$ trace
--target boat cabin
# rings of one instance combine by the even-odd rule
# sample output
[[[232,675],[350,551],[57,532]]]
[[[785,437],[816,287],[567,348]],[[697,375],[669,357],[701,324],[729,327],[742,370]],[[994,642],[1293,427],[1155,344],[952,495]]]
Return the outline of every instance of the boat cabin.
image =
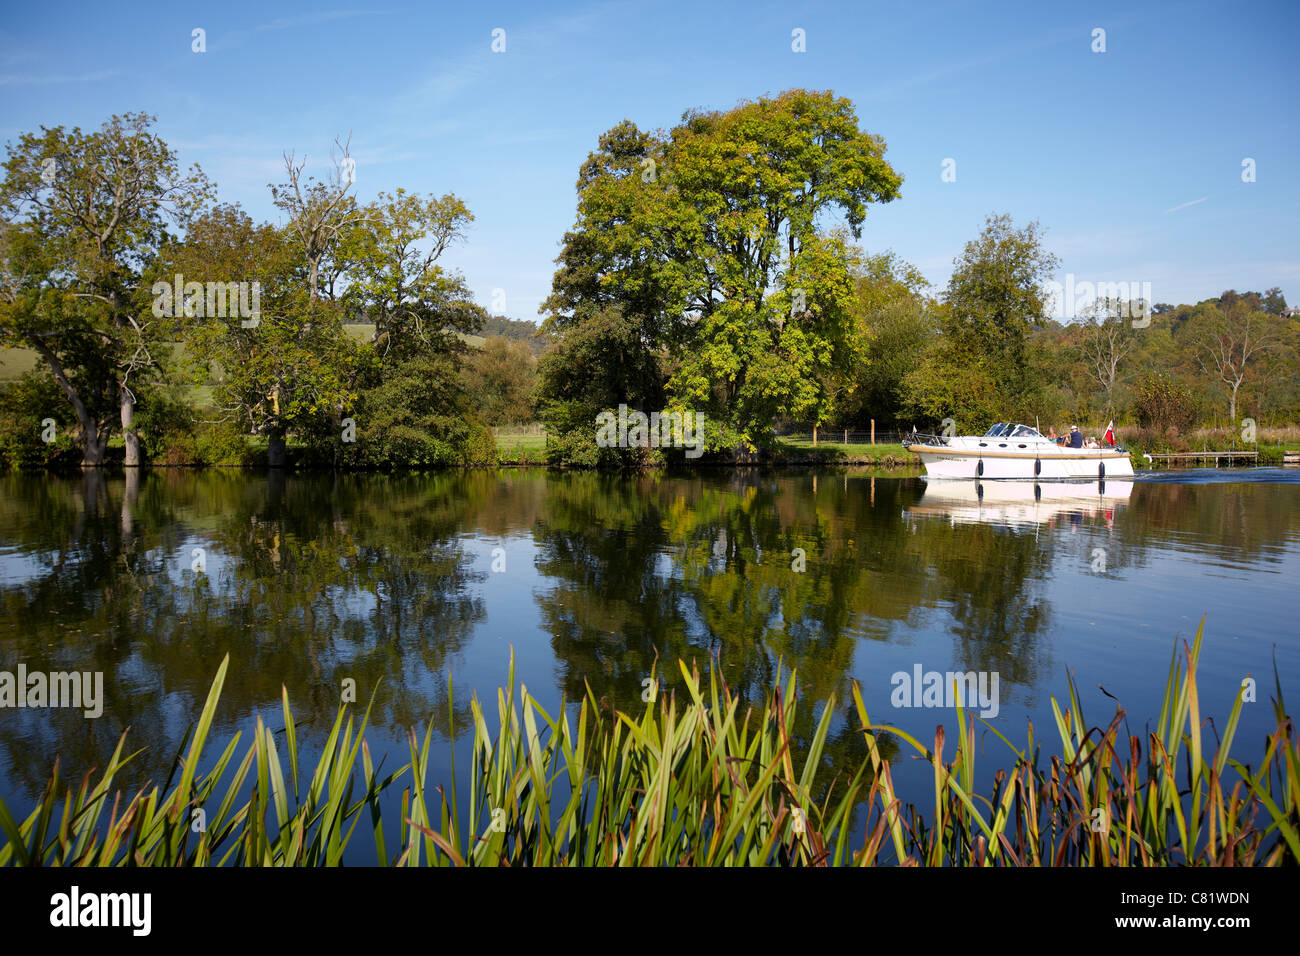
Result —
[[[1035,439],[1046,440],[1037,430],[1025,425],[1013,423],[999,423],[991,427],[984,437],[988,438],[1011,439]]]

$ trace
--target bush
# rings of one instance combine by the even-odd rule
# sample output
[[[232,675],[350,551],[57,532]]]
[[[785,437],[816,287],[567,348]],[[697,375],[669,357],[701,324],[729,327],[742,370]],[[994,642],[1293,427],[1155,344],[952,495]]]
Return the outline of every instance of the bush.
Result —
[[[82,452],[74,439],[77,430],[74,416],[62,391],[49,373],[43,369],[25,373],[15,381],[0,383],[0,469],[29,468],[33,469],[78,464]],[[43,439],[47,435],[54,440],[47,442]]]
[[[150,462],[168,465],[188,465],[197,463],[194,436],[197,425],[196,411],[182,398],[178,389],[161,386],[144,390],[140,396],[133,424],[140,438],[143,456]]]
[[[199,422],[194,435],[195,463],[214,466],[245,467],[253,464],[257,456],[256,450],[251,446],[243,430],[231,422]]]
[[[1153,374],[1145,377],[1138,385],[1135,391],[1135,408],[1141,429],[1165,433],[1169,438],[1169,430],[1174,429],[1173,439],[1194,424],[1199,410],[1197,400],[1186,386],[1161,374]]]
[[[407,360],[388,371],[384,382],[364,393],[355,416],[356,442],[343,445],[345,464],[385,468],[412,468],[469,464],[494,464],[497,459],[496,444],[490,432],[471,411],[454,361],[447,356],[421,355]]]

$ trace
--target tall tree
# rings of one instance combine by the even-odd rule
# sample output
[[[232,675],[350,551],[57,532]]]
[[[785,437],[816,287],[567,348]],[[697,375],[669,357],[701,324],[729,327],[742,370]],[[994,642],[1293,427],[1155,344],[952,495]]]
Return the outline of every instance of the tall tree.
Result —
[[[381,193],[376,201],[361,209],[362,219],[344,234],[339,260],[347,278],[347,290],[339,297],[349,318],[374,323],[373,341],[381,357],[394,353],[399,356],[430,348],[445,352],[464,352],[463,335],[477,333],[487,315],[474,301],[462,275],[445,270],[438,261],[450,245],[462,239],[473,217],[464,203],[453,195],[421,197],[399,188],[394,195]]]
[[[220,205],[193,222],[184,242],[167,249],[166,268],[190,276],[228,276],[259,285],[259,314],[256,323],[238,315],[208,315],[199,309],[188,309],[183,326],[188,350],[202,365],[196,372],[201,383],[213,372],[219,377],[213,398],[220,414],[247,429],[268,436],[268,464],[276,468],[286,464],[286,437],[291,430],[307,428],[319,421],[332,421],[335,411],[357,400],[353,384],[359,362],[358,343],[349,336],[328,303],[310,298],[304,265],[292,239],[271,224],[256,224],[237,206]]]
[[[928,294],[929,283],[916,268],[890,252],[867,256],[856,280],[856,313],[867,345],[864,360],[854,371],[853,417],[844,421],[864,428],[872,418],[885,427],[896,427],[902,424],[904,400],[903,383],[915,364],[930,346],[936,323],[935,303]]]
[[[1121,365],[1136,345],[1132,328],[1124,321],[1127,315],[1142,314],[1135,305],[1110,298],[1100,298],[1091,304],[1083,318],[1081,329],[1081,347],[1090,372],[1105,396],[1105,411],[1108,418],[1114,414],[1114,392]]]
[[[542,370],[543,396],[559,401],[546,387],[572,380],[561,372],[567,357],[566,334],[606,349],[606,359],[639,400],[651,400],[661,386],[669,404],[705,413],[711,423],[710,448],[744,452],[769,442],[777,416],[819,419],[832,407],[836,371],[851,368],[862,352],[852,308],[857,252],[848,241],[859,236],[869,203],[896,199],[902,179],[884,160],[884,141],[860,129],[851,103],[828,92],[793,91],[744,103],[726,112],[691,111],[665,136],[646,134],[627,121],[608,132],[580,172],[578,218],[560,257],[546,326],[561,342]],[[574,414],[574,428],[592,408]],[[592,323],[591,335],[577,329]],[[836,216],[842,227],[826,226]]]
[[[353,449],[363,460],[384,464],[442,464],[486,460],[492,443],[484,426],[475,420],[462,374],[469,348],[466,338],[480,330],[487,313],[475,303],[462,274],[444,269],[439,260],[451,245],[462,240],[473,217],[464,203],[452,194],[424,197],[399,190],[392,194],[383,193],[361,209],[364,220],[342,233],[336,258],[342,268],[346,289],[339,298],[346,316],[375,326],[358,384],[365,393],[356,413],[357,442]]]
[[[1008,384],[1021,375],[1025,366],[1025,343],[1033,327],[1042,325],[1047,309],[1043,285],[1058,265],[1058,259],[1042,247],[1042,230],[1036,221],[1016,230],[1009,215],[989,216],[979,237],[968,243],[957,260],[944,297],[950,309],[949,335],[969,354],[995,370],[995,378]]]
[[[326,296],[332,297],[332,283],[340,270],[330,271],[328,264],[338,245],[341,234],[366,220],[365,213],[359,209],[350,191],[355,181],[355,165],[350,155],[349,142],[335,139],[335,148],[331,153],[331,174],[325,181],[303,176],[307,160],[297,161],[294,151],[283,155],[286,178],[284,183],[270,185],[273,202],[288,215],[286,229],[295,239],[306,266],[307,291],[313,303],[322,297],[322,274],[327,278]]]
[[[1206,373],[1216,376],[1228,391],[1229,423],[1236,423],[1239,390],[1267,351],[1276,345],[1276,332],[1268,315],[1250,307],[1249,303],[1231,291],[1221,296],[1219,308],[1207,308],[1199,314],[1191,331],[1199,362]]]
[[[154,117],[140,112],[112,116],[96,133],[59,127],[21,135],[17,146],[10,144],[0,196],[0,217],[3,229],[0,304],[0,340],[29,347],[40,355],[73,408],[80,428],[84,466],[101,465],[114,426],[109,407],[115,406],[125,441],[125,464],[140,464],[140,444],[134,426],[138,384],[157,366],[153,352],[164,326],[151,313],[152,300],[141,279],[169,237],[168,228],[182,227],[211,197],[211,186],[198,166],[182,172],[173,151],[152,130]]]
[[[940,337],[907,380],[908,402],[919,415],[935,420],[952,417],[963,427],[1032,414],[1042,383],[1031,380],[1028,341],[1032,330],[1045,324],[1047,302],[1044,284],[1058,265],[1058,259],[1042,246],[1042,230],[1035,221],[1017,230],[1008,215],[988,216],[979,237],[967,243],[962,255],[954,261],[954,270],[945,292]]]

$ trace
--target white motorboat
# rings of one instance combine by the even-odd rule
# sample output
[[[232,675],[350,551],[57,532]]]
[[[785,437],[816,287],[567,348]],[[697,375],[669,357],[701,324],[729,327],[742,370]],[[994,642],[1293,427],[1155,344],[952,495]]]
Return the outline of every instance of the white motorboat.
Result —
[[[905,449],[919,457],[929,477],[958,479],[1087,480],[1133,477],[1134,473],[1127,449],[1099,443],[1092,447],[1076,447],[1058,444],[1026,424],[998,423],[982,436],[957,436],[915,435],[904,443]]]

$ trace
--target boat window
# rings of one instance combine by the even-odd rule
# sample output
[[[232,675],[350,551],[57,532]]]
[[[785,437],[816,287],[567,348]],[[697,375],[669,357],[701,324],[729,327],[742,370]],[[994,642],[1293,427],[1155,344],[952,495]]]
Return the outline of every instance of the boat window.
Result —
[[[1004,430],[1008,427],[1007,423],[999,423],[995,425],[987,432],[985,437],[1001,437]]]
[[[1029,438],[1042,437],[1036,430],[1025,425],[1018,425],[1015,429],[1011,436],[1017,438]]]

